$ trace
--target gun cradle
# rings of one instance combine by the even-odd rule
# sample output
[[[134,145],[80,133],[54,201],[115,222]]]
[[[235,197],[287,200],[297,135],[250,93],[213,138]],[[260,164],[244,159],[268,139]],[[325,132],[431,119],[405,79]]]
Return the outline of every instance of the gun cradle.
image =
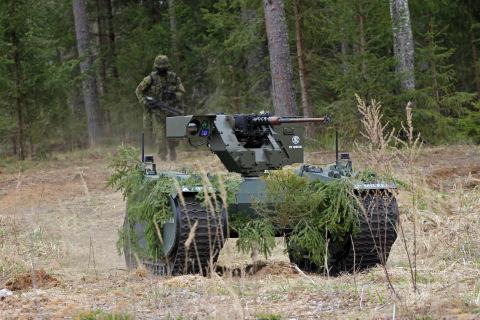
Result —
[[[253,177],[258,176],[266,170],[280,169],[284,166],[303,162],[303,135],[304,127],[303,123],[282,123],[276,126],[268,124],[252,125],[251,115],[206,115],[202,116],[188,116],[167,118],[167,138],[184,138],[188,139],[204,137],[208,142],[211,151],[217,155],[221,161],[230,172],[236,172],[245,177]]]

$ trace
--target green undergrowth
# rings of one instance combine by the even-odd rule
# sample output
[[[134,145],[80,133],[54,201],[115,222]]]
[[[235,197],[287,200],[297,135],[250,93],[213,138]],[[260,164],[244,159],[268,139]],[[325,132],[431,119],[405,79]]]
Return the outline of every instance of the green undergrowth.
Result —
[[[467,137],[472,138],[474,143],[480,143],[480,102],[472,103],[472,110],[464,109],[467,115],[464,119],[460,120],[460,122]]]
[[[77,314],[72,317],[73,320],[129,320],[134,319],[134,316],[130,314],[122,313],[104,312],[103,310],[99,309],[94,309],[96,310],[91,310],[81,311]]]
[[[229,203],[235,201],[235,195],[239,181],[232,174],[209,176],[203,176],[192,174],[189,178],[178,180],[172,175],[161,175],[156,179],[149,179],[144,174],[139,156],[139,149],[131,147],[127,148],[122,145],[118,148],[116,156],[107,156],[110,163],[109,168],[113,168],[114,172],[107,181],[106,187],[111,186],[123,191],[124,198],[127,202],[127,213],[130,233],[123,228],[118,231],[119,238],[116,244],[118,253],[121,254],[128,242],[131,250],[141,257],[148,256],[153,258],[162,257],[164,248],[157,227],[161,230],[165,222],[172,217],[172,212],[170,201],[177,196],[180,190],[184,189],[195,190],[199,185],[203,191],[196,194],[197,199],[212,198],[212,205],[216,211],[220,210],[222,201]],[[137,221],[147,223],[143,232],[149,248],[140,248],[138,241],[138,235],[134,232],[133,227]],[[220,197],[212,196],[217,193]]]
[[[262,178],[265,184],[261,191],[262,196],[253,200],[253,208],[261,218],[247,222],[239,231],[240,236],[237,242],[239,249],[246,253],[253,253],[256,249],[267,258],[275,246],[276,229],[290,228],[294,229],[288,236],[288,241],[290,253],[300,257],[309,251],[311,261],[319,265],[323,265],[326,252],[327,242],[334,243],[340,241],[351,234],[355,235],[359,231],[357,214],[355,210],[355,198],[351,192],[352,184],[347,179],[342,179],[329,183],[325,183],[318,180],[310,181],[308,177],[300,177],[292,170],[286,169],[272,172]]]
[[[278,320],[282,319],[282,316],[280,314],[276,314],[275,310],[274,312],[269,314],[269,313],[255,314],[256,320]]]

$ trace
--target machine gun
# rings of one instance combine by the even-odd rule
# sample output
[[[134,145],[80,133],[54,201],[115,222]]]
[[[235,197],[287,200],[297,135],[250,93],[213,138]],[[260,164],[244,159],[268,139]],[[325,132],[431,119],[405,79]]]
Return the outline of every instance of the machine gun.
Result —
[[[148,109],[157,109],[161,110],[165,112],[168,112],[175,115],[183,115],[184,111],[173,107],[168,104],[168,102],[164,102],[147,96],[147,102],[146,106]],[[149,106],[147,107],[147,103]]]
[[[167,118],[166,129],[166,135],[170,138],[182,138],[187,139],[204,138],[204,142],[191,146],[198,146],[208,143],[210,150],[218,156],[229,172],[236,172],[245,177],[257,177],[266,170],[280,169],[284,166],[303,162],[303,151],[304,139],[303,134],[305,122],[322,122],[327,125],[331,123],[331,118],[328,114],[322,118],[303,118],[299,117],[287,118],[275,117],[269,112],[261,114],[227,115],[220,113],[215,115],[189,116]]]

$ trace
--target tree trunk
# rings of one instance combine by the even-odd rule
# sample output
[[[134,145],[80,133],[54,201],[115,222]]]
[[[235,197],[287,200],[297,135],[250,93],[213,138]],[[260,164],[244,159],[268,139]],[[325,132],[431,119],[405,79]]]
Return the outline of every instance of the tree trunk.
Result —
[[[97,21],[98,33],[99,53],[99,57],[101,65],[101,72],[102,90],[102,94],[108,93],[106,81],[106,75],[105,58],[103,45],[101,20],[99,12],[99,0],[96,0],[96,9]]]
[[[365,18],[363,6],[361,4],[358,6],[359,14],[357,17],[358,24],[359,26],[358,35],[357,52],[360,56],[362,67],[362,77],[368,78],[368,74],[367,76],[368,67],[366,63],[365,64],[365,59],[362,55],[366,52],[367,48],[365,29]],[[368,102],[368,98],[366,99]],[[368,97],[368,93],[367,96]]]
[[[305,66],[305,60],[304,51],[305,46],[302,34],[303,32],[303,17],[299,15],[299,8],[301,4],[301,0],[294,0],[293,4],[295,17],[296,36],[297,54],[299,66],[299,73],[302,99],[303,115],[305,118],[309,118],[313,117],[313,110],[310,92],[310,86],[308,74],[308,71]],[[314,138],[314,123],[306,123],[305,132],[305,136],[309,138]]]
[[[400,73],[406,72],[406,74],[402,76],[400,83],[400,89],[415,90],[414,65],[414,45],[412,33],[408,2],[408,0],[390,0],[390,9],[393,32],[394,54],[399,63],[399,64],[396,68],[397,77]]]
[[[246,49],[246,71],[248,79],[248,84],[247,107],[248,108],[253,110],[259,108],[258,104],[264,101],[270,97],[270,89],[269,80],[266,75],[267,69],[264,63],[266,42],[262,40],[261,44],[255,43],[250,44]],[[254,9],[250,8],[244,8],[242,11],[243,18],[247,21],[253,22],[257,20],[257,15]],[[255,34],[255,38],[261,39],[263,35],[259,32]]]
[[[273,93],[273,99],[276,116],[298,116],[298,111],[295,95],[294,81],[293,77],[292,64],[290,56],[290,52],[283,0],[263,0],[265,15],[266,27],[270,59]]]
[[[10,17],[12,22],[11,25],[12,29],[11,33],[11,37],[13,54],[13,73],[15,90],[14,90],[16,110],[17,114],[17,132],[19,151],[18,155],[20,160],[24,160],[25,159],[23,147],[22,119],[22,111],[20,99],[20,88],[18,77],[18,51],[17,44],[16,33],[13,21],[14,21],[14,4],[12,0],[10,0]],[[16,145],[14,148],[16,149]]]
[[[439,87],[437,79],[436,67],[436,63],[434,58],[435,54],[435,46],[430,44],[434,41],[433,36],[433,31],[431,27],[431,16],[429,11],[426,12],[428,19],[428,25],[427,30],[430,35],[427,40],[430,46],[431,49],[430,54],[430,63],[432,79],[432,84],[433,84],[435,100],[437,108],[437,111],[440,115],[440,96]]]
[[[231,61],[232,79],[233,98],[234,102],[235,110],[237,114],[240,114],[238,99],[236,91],[235,71],[235,67],[233,57],[233,55],[232,54]]]
[[[74,0],[73,7],[77,44],[79,56],[85,55],[84,59],[80,64],[81,74],[88,73],[88,77],[83,82],[83,91],[85,107],[87,119],[87,124],[89,139],[89,146],[91,147],[97,145],[102,137],[102,128],[101,113],[97,90],[96,79],[94,74],[91,70],[93,66],[93,60],[90,48],[91,43],[90,38],[88,20],[85,0]]]
[[[32,135],[30,133],[29,139],[30,149],[30,153],[29,158],[32,159],[34,155],[34,147]]]
[[[24,111],[25,109],[27,116],[25,120],[24,118],[24,123],[27,123],[28,132],[29,133],[24,136],[28,136],[29,144],[29,159],[33,159],[34,148],[33,139],[33,135],[34,119],[33,121],[30,115],[31,115],[33,110],[30,109],[28,103],[28,99],[24,99]]]
[[[16,156],[17,155],[16,140],[16,135],[14,134],[11,139],[12,143],[12,156]]]
[[[112,71],[114,78],[118,78],[118,72],[115,64],[116,60],[115,47],[114,49],[115,39],[113,23],[113,13],[112,9],[111,0],[105,0],[107,8],[108,21],[109,33],[110,45],[112,64]]]
[[[170,25],[171,31],[172,51],[173,55],[174,56],[177,63],[177,71],[180,67],[180,57],[177,38],[177,32],[175,15],[174,6],[174,0],[170,0],[168,1],[169,7]]]
[[[347,41],[343,40],[341,42],[341,52],[343,59],[342,63],[343,67],[344,74],[345,73],[347,73],[348,69],[347,57],[348,51],[348,45]]]
[[[99,57],[101,64],[101,72],[102,90],[102,95],[108,94],[107,80],[106,71],[106,57],[104,45],[102,37],[103,37],[102,29],[99,6],[99,0],[96,0],[96,7],[97,21],[99,38]],[[104,117],[105,123],[105,131],[108,136],[111,131],[111,121],[110,110],[106,109],[104,114],[105,118]]]
[[[468,0],[469,21],[470,23],[470,32],[472,48],[473,60],[475,76],[476,86],[477,91],[478,95],[477,94],[477,99],[480,100],[480,76],[478,68],[478,61],[477,50],[475,42],[475,36],[473,28],[473,15],[472,0]]]
[[[360,55],[366,52],[366,45],[365,26],[365,18],[363,14],[363,7],[364,6],[360,5],[359,6],[360,13],[357,18],[359,25],[359,37],[358,52]]]

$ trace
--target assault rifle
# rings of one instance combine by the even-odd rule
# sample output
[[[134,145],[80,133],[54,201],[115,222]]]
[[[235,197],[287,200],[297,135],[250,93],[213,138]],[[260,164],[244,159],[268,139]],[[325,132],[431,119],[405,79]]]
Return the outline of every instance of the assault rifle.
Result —
[[[144,105],[149,109],[159,109],[165,112],[167,112],[173,114],[177,116],[185,114],[184,113],[184,111],[173,107],[168,104],[168,102],[164,102],[147,96],[147,103]]]

